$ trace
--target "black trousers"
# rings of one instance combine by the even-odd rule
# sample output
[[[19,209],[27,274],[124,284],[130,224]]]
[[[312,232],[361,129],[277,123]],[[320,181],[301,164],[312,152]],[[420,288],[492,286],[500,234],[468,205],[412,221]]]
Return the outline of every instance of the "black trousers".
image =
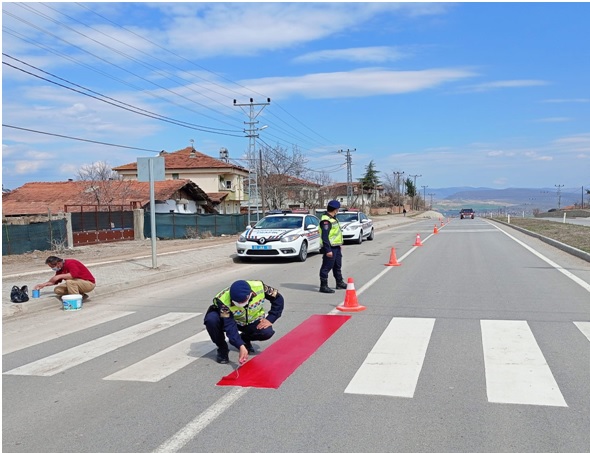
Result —
[[[211,310],[206,315],[204,319],[204,323],[211,339],[218,348],[226,351],[228,348],[226,341],[226,329],[224,323],[224,319],[220,317],[219,312],[215,310]],[[257,329],[260,319],[254,322],[245,326],[237,326],[237,330],[241,333],[241,336],[244,341],[264,341],[270,339],[275,333],[272,327],[272,325],[263,329]],[[230,333],[228,332],[229,341],[233,344],[239,344],[236,337],[232,338]]]
[[[343,281],[342,272],[342,257],[341,246],[336,247],[332,247],[332,258],[328,257],[324,252],[322,259],[322,265],[320,269],[319,275],[321,280],[327,280],[331,270],[337,282]]]

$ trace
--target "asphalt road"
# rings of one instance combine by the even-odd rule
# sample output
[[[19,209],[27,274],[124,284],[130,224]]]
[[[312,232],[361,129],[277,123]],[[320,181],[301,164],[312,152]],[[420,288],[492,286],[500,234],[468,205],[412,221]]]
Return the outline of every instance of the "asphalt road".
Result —
[[[216,452],[220,451],[275,452],[587,452],[590,435],[590,264],[502,225],[477,218],[473,220],[454,220],[433,234],[433,221],[424,221],[380,232],[373,241],[344,247],[344,274],[353,278],[358,302],[367,309],[357,313],[343,313],[334,309],[344,301],[345,290],[329,295],[317,293],[320,256],[312,255],[305,263],[268,261],[232,264],[222,271],[216,270],[126,292],[73,313],[49,311],[3,323],[3,452]],[[239,278],[257,278],[279,288],[287,302],[283,316],[275,325],[276,335],[266,343],[255,344],[260,360],[273,354],[271,346],[282,344],[314,315],[351,316],[275,389],[215,385],[236,368],[237,352],[230,352],[230,365],[216,364],[214,349],[203,331],[202,316],[216,291]],[[306,337],[286,342],[288,359],[306,347]],[[393,246],[400,266],[387,266]],[[419,233],[423,246],[414,246]],[[271,366],[262,374],[274,374]]]

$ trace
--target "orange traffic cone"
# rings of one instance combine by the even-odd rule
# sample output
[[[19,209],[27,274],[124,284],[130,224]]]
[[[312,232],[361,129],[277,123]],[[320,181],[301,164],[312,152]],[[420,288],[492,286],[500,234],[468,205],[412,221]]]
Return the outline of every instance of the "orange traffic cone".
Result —
[[[415,246],[421,246],[423,245],[421,241],[420,235],[418,234],[416,235],[416,239],[414,245]]]
[[[346,312],[355,312],[362,311],[366,309],[366,307],[358,304],[356,292],[354,285],[353,279],[349,277],[348,279],[346,292],[344,301],[342,305],[336,307],[338,310]]]
[[[384,265],[389,266],[398,266],[402,265],[397,261],[396,255],[395,248],[392,247],[389,262],[386,264]]]
[[[434,227],[433,234],[438,234],[439,230],[438,232],[438,229],[436,225]]]

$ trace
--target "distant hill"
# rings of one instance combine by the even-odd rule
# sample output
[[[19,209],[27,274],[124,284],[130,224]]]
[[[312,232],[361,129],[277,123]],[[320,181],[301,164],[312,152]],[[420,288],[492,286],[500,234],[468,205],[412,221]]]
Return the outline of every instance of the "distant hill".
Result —
[[[535,209],[545,212],[553,208],[569,206],[582,202],[582,193],[581,188],[562,188],[560,192],[560,201],[556,188],[512,188],[502,189],[459,187],[428,189],[430,193],[436,194],[433,199],[433,208],[451,214],[465,207],[470,207],[480,212],[487,212],[506,211],[520,214],[524,211],[529,214]],[[584,194],[584,199],[587,203],[590,196]]]

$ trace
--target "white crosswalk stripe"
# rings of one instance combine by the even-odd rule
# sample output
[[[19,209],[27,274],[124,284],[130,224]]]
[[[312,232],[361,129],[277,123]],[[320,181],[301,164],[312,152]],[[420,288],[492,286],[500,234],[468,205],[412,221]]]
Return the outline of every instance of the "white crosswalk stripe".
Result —
[[[365,360],[345,390],[346,393],[381,395],[404,397],[413,397],[434,325],[435,319],[409,318],[394,318],[390,323]]]
[[[49,317],[42,321],[38,320],[33,324],[27,324],[17,331],[11,331],[11,335],[4,336],[2,343],[3,355],[7,354],[54,339],[117,319],[135,313],[127,311],[88,310],[75,312],[75,317],[71,316],[61,317]]]
[[[163,315],[117,332],[91,341],[78,346],[8,371],[2,374],[17,375],[52,376],[105,354],[126,345],[158,332],[199,315],[201,313],[168,313]]]
[[[481,333],[481,355],[488,402],[495,403],[568,407],[566,402],[539,345],[526,321],[480,320]],[[346,394],[377,395],[391,397],[414,398],[425,361],[429,360],[428,349],[437,319],[431,318],[407,318],[397,317],[392,319],[344,390]],[[202,313],[169,313],[137,324],[63,351],[4,372],[9,375],[52,376],[196,317]],[[112,381],[158,382],[188,366],[215,349],[206,331],[203,330],[162,350],[154,351],[143,359],[101,379]],[[126,316],[131,312],[105,312],[93,319],[85,319],[80,323],[65,324],[56,327],[41,326],[42,335],[34,335],[32,331],[23,331],[23,347],[19,348],[17,344],[9,344],[5,354],[42,342],[41,337],[51,340]],[[573,322],[578,330],[590,343],[590,322]]]
[[[588,339],[590,342],[590,322],[574,322],[574,323],[578,328]]]
[[[526,321],[481,320],[481,325],[488,401],[496,403],[525,404],[568,407],[547,363]]]
[[[199,358],[215,349],[215,345],[211,341],[207,331],[203,331],[198,334],[188,338],[133,365],[119,371],[104,378],[106,380],[120,380],[150,382],[157,382],[190,364]]]

